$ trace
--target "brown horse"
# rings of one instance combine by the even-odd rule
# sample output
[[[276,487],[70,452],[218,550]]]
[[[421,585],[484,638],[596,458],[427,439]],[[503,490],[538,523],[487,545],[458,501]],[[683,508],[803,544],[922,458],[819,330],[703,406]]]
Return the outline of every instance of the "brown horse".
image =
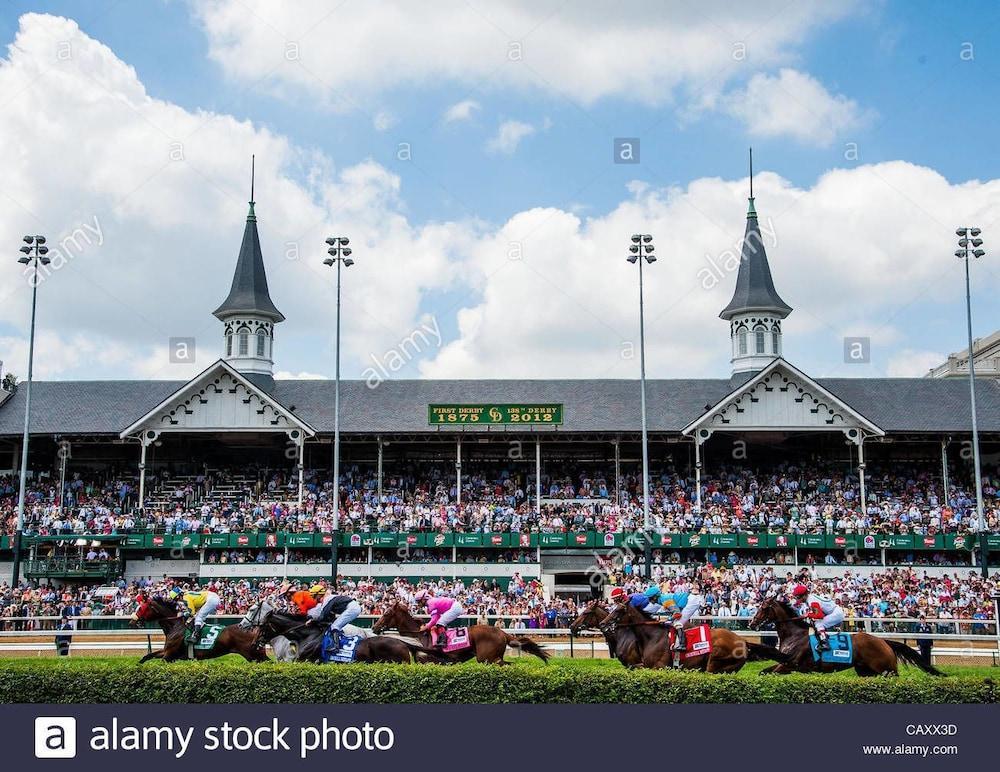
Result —
[[[939,676],[945,675],[936,668],[923,662],[918,652],[899,642],[882,639],[864,632],[852,633],[853,658],[851,662],[834,663],[816,662],[813,656],[809,639],[811,630],[809,624],[786,602],[776,597],[772,597],[763,601],[749,624],[754,630],[766,623],[773,623],[778,637],[778,649],[787,656],[787,660],[766,669],[761,673],[787,674],[793,672],[833,672],[853,667],[859,676],[891,675],[898,676],[898,660],[915,665],[925,672]]]
[[[281,635],[293,643],[295,661],[322,662],[323,628],[307,624],[309,617],[286,613],[271,609],[264,614],[260,627],[262,639],[269,642]],[[362,636],[355,649],[355,663],[386,663],[409,664],[413,662],[451,662],[438,651],[393,637],[372,635],[359,627],[357,632]]]
[[[675,652],[670,647],[670,629],[660,621],[656,620],[628,603],[621,603],[612,610],[601,627],[602,631],[613,633],[623,628],[631,629],[635,634],[641,657],[641,666],[648,668],[665,668],[673,665]],[[785,655],[773,647],[746,641],[732,631],[721,628],[711,628],[711,653],[694,656],[681,656],[680,667],[684,669],[694,669],[709,673],[734,673],[739,671],[747,661],[764,659],[784,661]]]
[[[140,664],[155,658],[170,662],[192,658],[185,640],[186,621],[178,612],[174,603],[159,597],[141,598],[139,607],[132,617],[132,626],[137,626],[141,622],[158,622],[164,633],[165,641],[163,648],[149,653],[140,659]],[[264,662],[268,661],[258,629],[244,629],[232,624],[221,631],[211,647],[207,649],[193,649],[193,660],[211,659],[230,654],[238,654],[252,662]]]
[[[576,635],[584,629],[591,629],[601,631],[606,641],[610,658],[616,658],[626,667],[630,669],[640,666],[642,662],[642,658],[633,628],[627,627],[621,627],[613,631],[607,631],[600,628],[610,613],[600,600],[593,600],[585,608],[573,621],[570,626],[571,634]]]
[[[510,635],[501,629],[493,626],[476,624],[469,627],[470,647],[452,652],[442,652],[443,656],[452,662],[462,662],[474,658],[481,663],[506,664],[503,659],[508,645],[535,656],[546,662],[552,656],[542,646],[527,637]],[[414,617],[405,603],[398,601],[381,615],[371,629],[377,634],[389,629],[396,629],[400,635],[416,639],[424,648],[431,648],[431,632],[421,630],[422,623]]]

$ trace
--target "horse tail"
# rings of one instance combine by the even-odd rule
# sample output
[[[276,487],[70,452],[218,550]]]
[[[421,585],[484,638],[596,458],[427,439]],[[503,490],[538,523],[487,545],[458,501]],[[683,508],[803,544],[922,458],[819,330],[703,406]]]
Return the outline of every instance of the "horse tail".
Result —
[[[785,663],[789,661],[789,657],[778,649],[774,647],[764,644],[748,642],[746,645],[748,654],[747,661],[775,661],[781,663]]]
[[[508,644],[513,647],[519,649],[523,652],[537,657],[545,663],[551,658],[551,653],[532,639],[524,636],[516,636],[508,634]]]
[[[943,676],[947,675],[932,665],[925,662],[918,652],[905,644],[894,640],[885,640],[885,642],[892,650],[898,658],[909,664],[916,666],[923,671],[929,674],[937,676]]]
[[[439,649],[430,648],[398,638],[396,638],[408,648],[415,661],[419,663],[421,660],[417,658],[417,655],[422,655],[434,662],[441,664],[453,664],[455,660]]]

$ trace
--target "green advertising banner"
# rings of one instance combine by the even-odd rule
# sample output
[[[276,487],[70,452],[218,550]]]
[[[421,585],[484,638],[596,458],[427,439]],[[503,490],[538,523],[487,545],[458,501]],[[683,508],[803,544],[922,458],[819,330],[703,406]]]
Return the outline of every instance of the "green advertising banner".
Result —
[[[799,543],[796,534],[768,534],[766,543],[768,547],[777,548],[790,548]]]
[[[454,542],[456,547],[479,547],[483,546],[482,535],[474,533],[456,533],[454,536]]]
[[[392,548],[397,547],[400,543],[400,534],[396,533],[382,532],[378,533],[361,534],[361,546],[371,546],[377,548]]]
[[[822,548],[826,546],[826,539],[825,534],[798,534],[798,546],[808,548]]]
[[[4,536],[0,536],[0,550],[6,550],[10,548],[10,537]]]
[[[558,425],[563,423],[563,404],[513,404],[504,403],[500,404],[428,404],[428,424],[433,425],[454,425],[541,424]]]
[[[454,533],[431,533],[423,534],[424,542],[424,546],[431,548],[441,548],[454,546],[455,542]]]
[[[309,533],[289,533],[285,535],[285,542],[286,546],[300,548],[313,546],[313,534]]]
[[[122,543],[124,547],[133,548],[143,548],[146,544],[146,539],[144,535],[140,534],[128,534],[124,536]]]
[[[210,548],[223,548],[229,546],[229,536],[226,534],[206,534],[203,538],[203,545]]]
[[[566,534],[547,533],[539,534],[539,545],[543,548],[550,548],[567,547],[567,541]]]

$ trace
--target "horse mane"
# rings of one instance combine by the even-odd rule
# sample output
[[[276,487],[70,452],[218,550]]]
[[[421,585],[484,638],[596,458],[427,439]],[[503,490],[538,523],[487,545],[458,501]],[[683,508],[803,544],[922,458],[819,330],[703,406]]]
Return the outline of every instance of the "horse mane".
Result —
[[[803,627],[808,627],[805,621],[797,618],[799,614],[789,602],[777,596],[773,596],[771,600],[788,614],[790,618],[784,621]]]

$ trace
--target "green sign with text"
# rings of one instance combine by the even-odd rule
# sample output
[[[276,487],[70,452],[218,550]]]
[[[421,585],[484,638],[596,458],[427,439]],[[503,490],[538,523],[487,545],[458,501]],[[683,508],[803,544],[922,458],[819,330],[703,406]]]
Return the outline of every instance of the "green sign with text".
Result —
[[[511,424],[541,424],[558,425],[563,423],[563,404],[432,404],[428,406],[428,421],[430,425],[457,425],[468,424],[472,425]]]

